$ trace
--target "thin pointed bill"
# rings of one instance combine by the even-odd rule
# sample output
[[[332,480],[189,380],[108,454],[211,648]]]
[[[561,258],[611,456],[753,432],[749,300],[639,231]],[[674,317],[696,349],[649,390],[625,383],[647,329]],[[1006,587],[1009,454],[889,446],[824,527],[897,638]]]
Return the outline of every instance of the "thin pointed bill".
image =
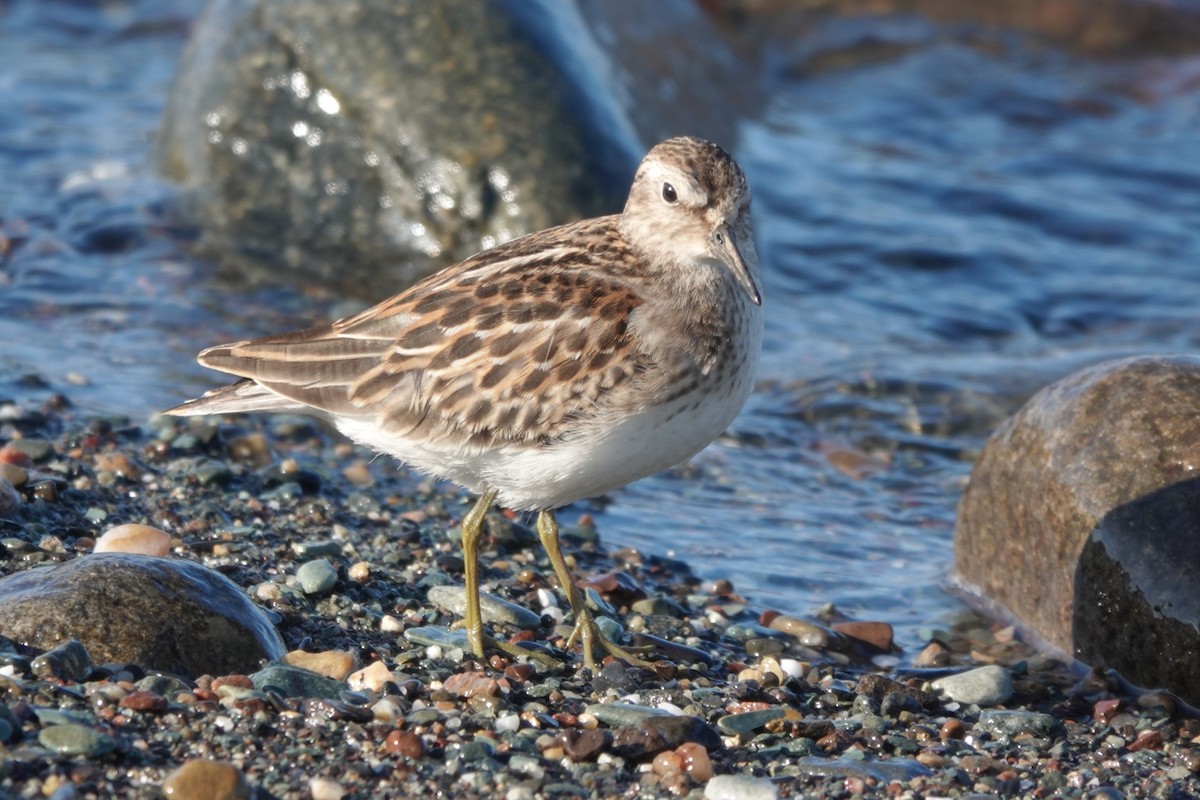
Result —
[[[761,294],[737,245],[737,239],[731,226],[727,223],[723,223],[716,228],[711,237],[712,246],[715,254],[732,272],[755,305],[761,305]]]

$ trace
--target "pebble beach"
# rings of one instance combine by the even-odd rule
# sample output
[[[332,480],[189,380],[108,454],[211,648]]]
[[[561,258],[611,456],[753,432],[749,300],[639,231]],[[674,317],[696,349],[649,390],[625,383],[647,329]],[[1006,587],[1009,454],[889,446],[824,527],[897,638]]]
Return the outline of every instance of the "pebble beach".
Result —
[[[1,403],[0,570],[7,575],[118,552],[133,560],[161,546],[166,558],[201,566],[234,582],[279,631],[286,654],[234,674],[179,675],[136,663],[99,663],[78,642],[44,651],[0,638],[0,796],[70,798],[358,798],[436,795],[492,798],[626,797],[761,798],[784,797],[1192,797],[1200,791],[1200,718],[1167,692],[1139,692],[1113,676],[1083,673],[1028,647],[1014,630],[967,614],[930,634],[921,652],[898,652],[884,623],[849,619],[832,606],[802,620],[760,605],[725,581],[701,583],[686,564],[661,556],[662,531],[647,535],[645,548],[610,550],[586,513],[564,528],[565,551],[607,634],[654,651],[655,670],[635,669],[609,659],[593,674],[562,648],[568,631],[550,568],[525,520],[496,514],[490,519],[483,557],[483,589],[491,595],[485,613],[496,635],[531,647],[529,659],[493,656],[482,663],[464,653],[465,634],[455,629],[463,566],[455,527],[470,502],[455,489],[426,482],[352,447],[314,421],[298,417],[238,418],[182,424],[162,417],[140,422],[77,415],[66,397]],[[124,612],[115,605],[78,612],[103,624]]]

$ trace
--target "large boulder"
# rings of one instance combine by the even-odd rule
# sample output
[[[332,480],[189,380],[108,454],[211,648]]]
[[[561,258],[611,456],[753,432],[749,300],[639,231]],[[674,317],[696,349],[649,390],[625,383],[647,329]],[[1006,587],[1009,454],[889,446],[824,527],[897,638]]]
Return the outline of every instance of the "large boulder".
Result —
[[[1044,388],[990,438],[973,472],[959,508],[955,561],[959,580],[1035,629],[1055,646],[1094,665],[1115,668],[1143,685],[1162,685],[1194,700],[1200,699],[1200,593],[1196,576],[1200,567],[1200,491],[1196,484],[1200,460],[1200,359],[1186,356],[1133,357],[1090,367]]]
[[[54,566],[29,569],[0,578],[0,634],[23,644],[46,651],[71,638],[83,643],[94,662],[131,664],[188,677],[254,672],[262,660],[280,659],[287,650],[267,616],[232,581],[205,566],[185,560],[131,554],[107,553],[87,555]]]
[[[184,208],[201,225],[209,251],[240,272],[292,270],[325,284],[369,296],[395,291],[437,267],[452,263],[491,245],[576,218],[620,211],[642,148],[612,86],[604,83],[604,57],[572,3],[490,0],[353,0],[333,3],[309,0],[213,0],[197,23],[179,69],[159,139],[159,160],[165,174],[190,188]]]

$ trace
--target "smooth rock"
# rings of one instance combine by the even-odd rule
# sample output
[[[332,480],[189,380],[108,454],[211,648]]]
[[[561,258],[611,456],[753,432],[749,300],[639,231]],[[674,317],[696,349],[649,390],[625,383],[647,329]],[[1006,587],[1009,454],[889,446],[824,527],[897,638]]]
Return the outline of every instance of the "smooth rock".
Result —
[[[71,638],[32,660],[31,667],[35,675],[42,678],[53,677],[66,681],[79,682],[86,680],[94,670],[94,664],[85,646],[77,640]]]
[[[346,794],[346,789],[336,781],[326,778],[318,778],[310,779],[309,790],[312,800],[341,800]]]
[[[780,707],[770,708],[726,715],[717,720],[717,726],[721,731],[731,735],[745,735],[762,728],[768,723],[777,719],[782,719],[786,714],[785,708]]]
[[[541,620],[540,616],[522,606],[506,601],[487,592],[481,592],[481,609],[484,622],[495,624],[510,624],[523,629],[534,629],[540,626]],[[432,586],[428,591],[428,600],[444,611],[460,617],[464,616],[466,611],[466,596],[465,587],[453,585]]]
[[[29,569],[0,578],[0,634],[39,648],[50,649],[71,638],[81,642],[95,662],[127,664],[192,677],[203,674],[223,675],[254,670],[262,659],[281,658],[285,651],[281,638],[263,612],[233,582],[211,569],[190,561],[120,553],[90,554],[50,567]]]
[[[70,723],[43,728],[38,735],[38,743],[57,754],[71,756],[82,756],[92,758],[106,754],[116,749],[117,741],[112,737],[85,725]]]
[[[614,727],[636,725],[646,718],[653,716],[667,716],[668,712],[658,708],[628,703],[613,703],[609,704],[592,704],[586,707],[586,712],[594,716],[603,723]]]
[[[345,680],[358,665],[358,659],[355,654],[347,651],[335,650],[315,653],[298,650],[287,653],[282,660],[285,664],[310,671],[337,681]]]
[[[194,759],[186,762],[167,776],[164,780],[161,788],[164,796],[173,800],[248,800],[252,795],[252,789],[240,771],[230,763],[204,759]]]
[[[762,778],[745,775],[717,775],[708,781],[704,789],[704,800],[777,800],[779,796],[777,786],[768,778]]]
[[[394,673],[381,661],[376,661],[349,675],[348,680],[348,685],[351,690],[358,691],[368,690],[376,692],[381,692],[387,682],[396,680]]]
[[[619,211],[641,148],[614,86],[606,82],[608,59],[573,6],[455,0],[437,2],[365,0],[351,4],[304,1],[214,0],[195,26],[179,67],[158,142],[163,172],[191,189],[191,209],[205,228],[207,248],[265,273],[283,266],[372,297],[408,285],[426,273],[523,234],[574,219]]]
[[[1200,702],[1200,580],[1200,479],[1194,477],[1200,451],[1200,357],[1154,356],[1109,361],[1080,371],[1041,390],[991,437],[974,469],[960,505],[956,535],[956,569],[961,582],[1037,630],[1051,644],[1096,666],[1118,669],[1137,684],[1168,687],[1194,702]]]
[[[308,595],[324,594],[334,588],[337,581],[337,570],[328,560],[323,558],[309,561],[302,564],[296,569],[296,578],[302,591]]]
[[[280,691],[285,697],[294,697],[338,699],[345,688],[342,683],[306,670],[279,664],[271,664],[249,676],[255,689],[266,692],[269,688]]]
[[[1013,688],[1010,672],[1006,669],[996,665],[988,665],[939,679],[931,682],[931,688],[946,695],[950,699],[957,702],[982,706],[1003,705],[1013,695]]]
[[[1066,732],[1062,723],[1054,717],[1045,713],[1020,710],[987,710],[982,712],[975,728],[996,736],[1013,736],[1023,733],[1027,733],[1043,738],[1056,738],[1066,736]]]
[[[151,526],[131,523],[110,528],[97,539],[93,549],[94,553],[116,552],[165,557],[169,555],[171,543],[171,536],[160,529]]]

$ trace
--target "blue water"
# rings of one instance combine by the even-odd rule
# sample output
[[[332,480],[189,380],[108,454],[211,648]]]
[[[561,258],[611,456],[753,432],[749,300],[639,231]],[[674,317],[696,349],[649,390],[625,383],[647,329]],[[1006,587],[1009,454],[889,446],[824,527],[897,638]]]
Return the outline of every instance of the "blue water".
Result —
[[[803,614],[831,602],[854,617],[892,621],[909,652],[921,644],[919,627],[937,623],[961,606],[941,588],[951,563],[954,509],[974,457],[992,429],[1042,385],[1093,361],[1136,353],[1195,350],[1200,333],[1200,60],[1146,56],[1097,60],[1001,31],[957,36],[915,17],[828,24],[823,39],[766,31],[754,73],[766,102],[741,118],[732,148],[750,176],[767,287],[768,328],[758,389],[728,435],[687,466],[624,489],[597,511],[605,540],[684,558],[707,578],[728,577],[757,605]],[[0,392],[17,395],[19,377],[34,372],[86,407],[139,415],[170,404],[206,385],[191,357],[204,345],[252,333],[288,329],[327,312],[337,297],[314,298],[278,286],[230,296],[181,247],[158,209],[170,190],[154,181],[145,162],[194,4],[83,5],[27,2],[0,8],[0,232],[14,243],[0,268]],[[837,467],[845,457],[867,466],[861,473]]]

